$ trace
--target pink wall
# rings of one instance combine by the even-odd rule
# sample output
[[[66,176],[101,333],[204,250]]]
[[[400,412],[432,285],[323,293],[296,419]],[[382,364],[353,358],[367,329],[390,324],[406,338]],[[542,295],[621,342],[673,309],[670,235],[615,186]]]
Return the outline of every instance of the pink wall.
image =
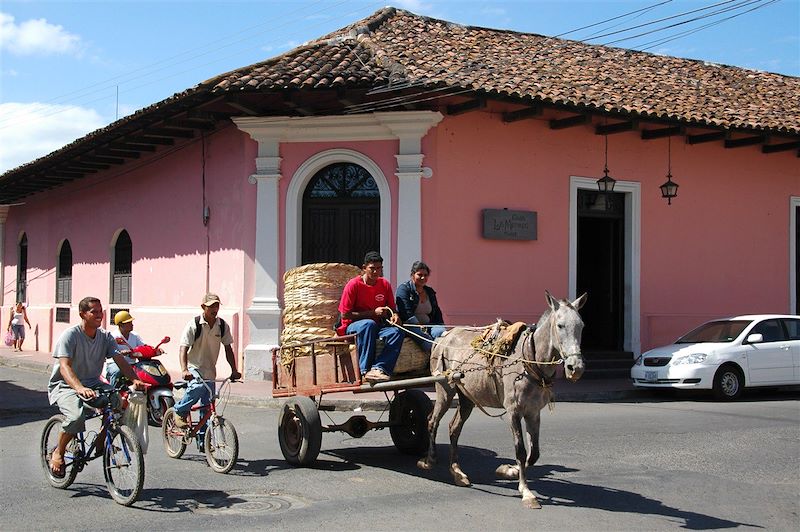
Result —
[[[160,150],[153,155],[30,199],[23,207],[11,207],[6,227],[4,306],[10,306],[15,296],[17,237],[24,230],[28,238],[29,317],[38,329],[39,349],[47,351],[63,329],[78,322],[77,303],[85,295],[94,295],[101,299],[106,309],[110,309],[110,252],[115,237],[123,227],[129,232],[133,246],[133,280],[131,305],[117,305],[131,308],[137,331],[149,342],[156,342],[165,335],[175,338],[168,346],[167,367],[177,368],[178,337],[188,319],[199,312],[199,304],[206,287],[206,247],[210,250],[208,265],[209,288],[219,294],[223,302],[221,315],[233,327],[237,350],[242,351],[242,313],[245,306],[245,276],[250,274],[255,232],[255,188],[246,181],[253,158],[245,158],[246,136],[231,126],[205,138],[205,197],[212,213],[207,227],[202,224],[203,173],[202,140],[195,139],[179,146]],[[69,239],[73,254],[72,307],[70,324],[54,323],[55,268],[59,243],[65,238]],[[34,341],[28,341],[25,347],[34,348]]]
[[[503,123],[499,114],[473,113],[446,118],[425,142],[436,151],[424,161],[434,169],[433,179],[423,181],[423,256],[433,269],[431,283],[438,291],[448,323],[488,323],[498,315],[508,319],[534,321],[544,308],[544,289],[565,298],[568,286],[569,176],[598,177],[602,176],[604,141],[589,125],[562,130],[550,130],[545,119]],[[643,349],[672,340],[688,328],[711,317],[746,312],[787,312],[789,305],[789,197],[800,195],[800,173],[794,152],[763,155],[758,146],[725,150],[720,142],[691,146],[676,138],[672,140],[672,172],[681,192],[670,207],[660,196],[659,185],[667,179],[667,139],[643,141],[638,131],[609,136],[609,169],[615,179],[641,183],[641,336]],[[485,207],[538,211],[538,241],[500,241],[481,238],[481,212]]]

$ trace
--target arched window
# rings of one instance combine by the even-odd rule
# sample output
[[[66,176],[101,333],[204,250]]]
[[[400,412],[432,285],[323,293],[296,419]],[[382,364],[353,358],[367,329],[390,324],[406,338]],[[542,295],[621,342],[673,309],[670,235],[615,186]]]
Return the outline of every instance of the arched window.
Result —
[[[73,262],[71,246],[68,240],[64,240],[59,251],[56,276],[56,303],[71,303],[71,292],[72,270]]]
[[[131,298],[132,258],[132,243],[127,230],[122,230],[118,236],[115,243],[112,259],[112,276],[111,303],[118,304],[131,304]]]
[[[17,275],[17,279],[16,302],[27,302],[27,272],[28,250],[28,240],[26,234],[23,233],[20,239],[18,247]]]
[[[303,209],[302,264],[321,262],[341,262],[360,265],[366,252],[372,250],[380,250],[380,193],[376,182],[367,170],[358,164],[348,163],[337,163],[326,166],[316,173],[306,187],[303,198]]]

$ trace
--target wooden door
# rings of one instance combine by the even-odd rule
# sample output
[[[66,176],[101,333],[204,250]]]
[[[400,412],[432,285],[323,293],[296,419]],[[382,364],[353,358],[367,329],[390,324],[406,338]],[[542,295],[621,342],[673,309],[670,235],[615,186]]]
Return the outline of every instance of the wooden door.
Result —
[[[349,163],[336,163],[323,168],[311,179],[304,194],[303,204],[302,237],[302,264],[322,262],[342,262],[360,266],[367,251],[380,251],[380,193],[372,176],[361,166]]]

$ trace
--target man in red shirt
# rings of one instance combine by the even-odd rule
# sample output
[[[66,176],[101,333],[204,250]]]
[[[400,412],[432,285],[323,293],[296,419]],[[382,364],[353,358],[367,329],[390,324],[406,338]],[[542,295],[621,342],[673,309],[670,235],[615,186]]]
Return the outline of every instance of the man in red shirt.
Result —
[[[389,380],[400,352],[404,337],[403,331],[393,325],[400,323],[396,310],[394,294],[390,283],[382,277],[383,269],[383,260],[379,253],[372,251],[365,255],[361,275],[350,280],[344,288],[339,306],[341,317],[341,324],[337,329],[337,334],[356,334],[356,342],[361,373],[367,381],[375,383]],[[379,338],[384,339],[384,348],[380,356],[376,359],[375,352],[376,343]]]

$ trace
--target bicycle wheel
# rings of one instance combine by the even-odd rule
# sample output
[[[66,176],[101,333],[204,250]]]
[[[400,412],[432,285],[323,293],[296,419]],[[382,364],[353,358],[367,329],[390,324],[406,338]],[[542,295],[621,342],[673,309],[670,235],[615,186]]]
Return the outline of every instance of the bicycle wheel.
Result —
[[[173,407],[164,412],[162,427],[162,436],[165,449],[168,456],[172,458],[180,458],[185,452],[187,445],[184,436],[184,431],[177,427],[175,420],[177,416]]]
[[[144,460],[139,441],[129,427],[123,425],[116,428],[108,428],[111,439],[110,444],[106,443],[103,457],[104,475],[107,487],[113,499],[118,503],[125,506],[129,506],[135,502],[141,492],[143,484],[145,471],[144,466]]]
[[[239,446],[237,433],[233,424],[229,421],[220,416],[215,416],[210,422],[205,434],[205,452],[208,464],[215,472],[222,473],[226,473],[230,471],[238,458]]]
[[[75,463],[76,450],[79,446],[74,438],[67,447],[64,457],[65,465],[65,476],[62,478],[55,477],[50,468],[50,459],[53,451],[57,446],[58,441],[64,416],[59,414],[51,417],[47,422],[41,435],[40,453],[41,461],[45,472],[45,476],[50,485],[59,489],[64,489],[70,486],[74,481],[78,472],[78,468]]]

